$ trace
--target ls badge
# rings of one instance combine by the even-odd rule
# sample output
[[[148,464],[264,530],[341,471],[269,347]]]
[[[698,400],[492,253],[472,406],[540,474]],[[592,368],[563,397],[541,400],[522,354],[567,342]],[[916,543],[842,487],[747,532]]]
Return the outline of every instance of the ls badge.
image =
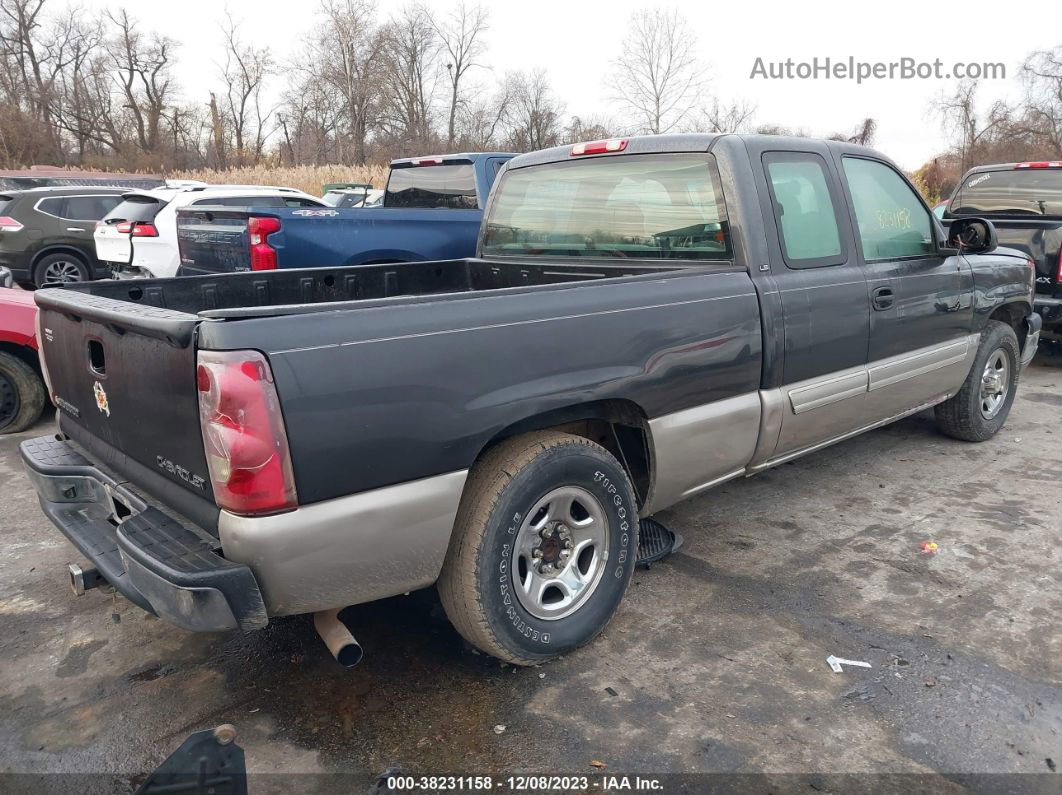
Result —
[[[107,394],[98,380],[94,384],[93,391],[98,409],[108,417],[110,416],[110,409]]]

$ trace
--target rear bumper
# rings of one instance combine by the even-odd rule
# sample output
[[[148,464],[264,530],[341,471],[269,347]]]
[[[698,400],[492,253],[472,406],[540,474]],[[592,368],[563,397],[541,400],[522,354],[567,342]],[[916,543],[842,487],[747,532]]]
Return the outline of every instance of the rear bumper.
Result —
[[[115,589],[136,605],[187,630],[197,631],[252,630],[266,626],[268,618],[261,592],[251,569],[220,557],[218,540],[183,525],[148,504],[124,484],[95,466],[71,445],[50,435],[22,442],[20,450],[27,474],[37,491],[44,513]]]
[[[1044,326],[1051,326],[1062,324],[1062,299],[1058,298],[1050,298],[1037,295],[1034,299],[1034,310],[1042,319]]]

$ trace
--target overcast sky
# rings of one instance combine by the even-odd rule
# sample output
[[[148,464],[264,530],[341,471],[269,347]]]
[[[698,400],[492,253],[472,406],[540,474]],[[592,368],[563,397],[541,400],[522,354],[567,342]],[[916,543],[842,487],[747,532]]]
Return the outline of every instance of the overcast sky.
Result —
[[[1009,18],[998,2],[835,2],[747,0],[716,2],[674,0],[655,5],[678,8],[696,34],[711,92],[726,101],[741,98],[757,105],[756,121],[806,129],[819,136],[852,129],[864,116],[878,119],[877,147],[910,170],[944,148],[939,120],[928,111],[933,98],[954,88],[955,79],[873,80],[762,80],[749,77],[758,56],[768,61],[825,59],[891,62],[906,57],[925,62],[941,59],[947,72],[955,62],[1003,62],[1008,79],[983,81],[980,99],[985,106],[995,98],[1020,98],[1019,66],[1030,51],[1062,44],[1062,4],[1056,1],[1012,3],[1015,14]],[[484,0],[492,15],[486,60],[497,77],[514,69],[545,68],[569,115],[621,115],[609,99],[608,75],[632,12],[651,4],[619,0]],[[186,0],[143,2],[87,0],[87,6],[125,8],[147,27],[164,32],[182,43],[178,73],[186,101],[205,100],[215,83],[221,43],[219,24],[226,7],[241,21],[247,36],[271,47],[279,62],[295,57],[299,40],[316,21],[314,0]],[[401,7],[399,0],[379,0],[381,17]],[[427,5],[443,14],[452,4],[451,0],[427,0]],[[492,74],[480,70],[477,81],[490,82]]]

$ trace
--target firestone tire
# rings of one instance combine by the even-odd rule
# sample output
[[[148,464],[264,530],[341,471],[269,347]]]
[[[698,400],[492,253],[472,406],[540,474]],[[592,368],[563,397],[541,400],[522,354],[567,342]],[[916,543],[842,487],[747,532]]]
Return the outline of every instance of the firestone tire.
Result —
[[[16,433],[31,427],[41,416],[46,400],[45,388],[42,379],[32,367],[14,355],[0,351],[0,434]]]
[[[606,449],[583,437],[549,431],[526,434],[501,443],[478,462],[469,475],[438,587],[445,611],[458,632],[475,647],[505,662],[530,666],[552,659],[591,641],[606,627],[629,585],[637,555],[638,516],[634,491],[622,466]]]
[[[950,399],[936,406],[935,415],[938,426],[945,435],[965,441],[980,442],[992,438],[1004,425],[1016,395],[1020,374],[1020,348],[1016,334],[1010,326],[998,321],[989,321],[981,336],[979,347],[972,367],[960,391]]]

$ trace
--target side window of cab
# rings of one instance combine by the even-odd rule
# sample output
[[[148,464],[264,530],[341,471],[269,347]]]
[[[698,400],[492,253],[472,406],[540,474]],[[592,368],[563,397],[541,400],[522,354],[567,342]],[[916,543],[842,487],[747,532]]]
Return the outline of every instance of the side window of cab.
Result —
[[[805,268],[822,267],[842,264],[847,258],[841,232],[841,215],[838,209],[841,205],[829,176],[825,161],[818,154],[798,152],[769,152],[763,156],[782,252],[786,265],[791,268]]]
[[[869,261],[929,256],[936,252],[930,215],[916,193],[903,178],[885,163],[865,158],[845,156],[842,162],[851,197],[864,259]]]

